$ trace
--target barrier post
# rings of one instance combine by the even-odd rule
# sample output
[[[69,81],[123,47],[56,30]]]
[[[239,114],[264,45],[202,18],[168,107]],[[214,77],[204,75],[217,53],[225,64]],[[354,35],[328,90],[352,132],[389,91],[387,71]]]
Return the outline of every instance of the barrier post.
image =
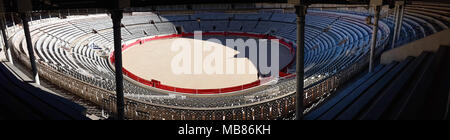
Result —
[[[377,39],[378,29],[378,25],[380,14],[381,6],[375,6],[375,17],[374,21],[372,37],[371,41],[370,54],[369,71],[371,73],[373,72],[374,62],[375,48],[377,45]]]
[[[116,99],[117,119],[120,120],[124,120],[124,103],[123,86],[123,82],[122,61],[122,56],[121,27],[120,28],[121,21],[123,17],[123,10],[114,9],[116,10],[110,10],[111,14],[111,17],[113,22],[114,42],[114,49],[115,47],[114,54],[115,62],[116,76],[115,74],[116,80],[116,91],[117,101]]]
[[[1,14],[2,18],[0,20],[0,28],[1,30],[4,43],[4,48],[3,50],[7,59],[8,59],[10,63],[14,65],[13,59],[12,58],[11,51],[9,47],[8,37],[7,36],[5,20],[2,19],[5,19],[5,15],[3,13]]]
[[[299,4],[295,6],[297,18],[297,53],[296,57],[297,64],[296,68],[297,74],[297,79],[296,100],[296,120],[302,120],[303,118],[304,107],[303,103],[304,97],[304,60],[305,30],[305,22],[307,7],[303,2],[299,2]]]
[[[405,1],[396,1],[395,6],[395,22],[394,33],[391,45],[391,49],[394,49],[396,46],[397,41],[400,35],[402,26],[403,18],[404,13]]]
[[[31,65],[32,71],[33,76],[34,80],[33,82],[39,85],[40,85],[40,82],[37,68],[36,64],[36,60],[35,58],[33,46],[30,33],[28,21],[28,16],[26,12],[21,12],[20,15],[21,18],[23,23],[23,27],[25,35],[27,46],[27,48]]]

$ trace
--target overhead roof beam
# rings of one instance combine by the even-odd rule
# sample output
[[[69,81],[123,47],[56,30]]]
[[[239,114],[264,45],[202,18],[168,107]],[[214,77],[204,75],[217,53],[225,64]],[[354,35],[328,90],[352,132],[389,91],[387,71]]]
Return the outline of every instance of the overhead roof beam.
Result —
[[[258,3],[273,4],[286,4],[290,0],[174,0],[166,1],[144,0],[130,0],[129,7],[147,7],[169,5],[187,5],[191,7],[194,5],[205,4],[254,4]],[[33,0],[32,3],[33,11],[44,10],[53,10],[74,9],[93,8],[104,9],[108,9],[114,6],[115,3],[111,2],[111,0]],[[302,0],[305,4],[309,5],[314,4],[365,4],[365,5],[369,4],[369,0]],[[15,0],[4,0],[6,10],[16,12],[17,10],[14,5],[20,4]],[[382,2],[387,5],[387,0]]]

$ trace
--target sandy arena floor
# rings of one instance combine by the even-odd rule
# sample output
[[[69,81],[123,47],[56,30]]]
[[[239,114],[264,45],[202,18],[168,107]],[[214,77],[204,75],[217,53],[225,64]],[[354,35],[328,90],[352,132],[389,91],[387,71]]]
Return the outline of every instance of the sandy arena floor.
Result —
[[[171,39],[158,40],[147,42],[141,45],[130,48],[123,52],[123,67],[132,73],[140,77],[149,81],[153,79],[160,81],[162,84],[180,88],[201,89],[211,89],[224,88],[242,85],[254,82],[259,79],[257,74],[250,74],[246,71],[246,74],[237,74],[236,65],[235,66],[235,74],[207,74],[204,72],[201,74],[181,74],[181,75],[173,73],[171,64],[174,57],[180,53],[180,51],[172,51],[171,48],[173,41],[177,38]],[[235,55],[240,52],[221,44],[216,46],[234,52],[234,55],[229,55],[223,54],[224,60],[228,59],[241,60],[245,61],[247,71],[250,69],[255,70],[258,68],[247,58],[235,58]],[[194,39],[190,38],[182,38],[186,41],[190,42],[192,47],[194,45]],[[212,51],[203,53],[203,59],[212,53]],[[288,49],[280,49],[280,53],[287,53]],[[194,63],[192,60],[191,71],[194,72]],[[280,62],[280,66],[285,66],[288,64]],[[192,48],[191,55],[194,58],[194,53]],[[224,72],[226,72],[226,68],[224,63]],[[280,58],[284,56],[280,54]],[[292,58],[284,58],[288,60]]]

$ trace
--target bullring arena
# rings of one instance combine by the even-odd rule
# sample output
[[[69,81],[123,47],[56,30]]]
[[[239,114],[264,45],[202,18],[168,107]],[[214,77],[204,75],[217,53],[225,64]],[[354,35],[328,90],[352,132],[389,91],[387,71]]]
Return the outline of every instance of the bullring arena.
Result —
[[[124,58],[124,73],[131,79],[151,87],[158,87],[165,90],[181,93],[202,94],[207,94],[230,93],[251,88],[270,82],[270,78],[260,76],[257,64],[263,63],[259,58],[262,58],[261,54],[254,52],[257,60],[250,60],[250,52],[239,52],[235,47],[226,45],[226,39],[233,39],[231,40],[243,39],[238,37],[270,38],[275,40],[275,37],[266,37],[262,35],[237,33],[224,33],[217,32],[215,33],[201,33],[205,40],[212,38],[217,39],[222,38],[220,42],[211,44],[213,48],[207,52],[200,50],[202,57],[200,62],[202,66],[202,73],[194,74],[194,62],[190,62],[189,73],[185,73],[177,74],[173,72],[173,66],[171,65],[173,60],[181,50],[176,51],[170,50],[176,41],[188,42],[189,46],[185,44],[181,47],[189,48],[189,60],[192,61],[197,54],[192,50],[196,39],[186,38],[193,34],[185,33],[178,35],[174,35],[151,37],[147,39],[139,39],[133,44],[123,46]],[[277,39],[277,43],[282,45],[272,47],[279,47],[278,51],[280,58],[274,58],[278,63],[276,70],[286,69],[292,64],[294,56],[292,45]],[[208,56],[218,59],[221,64],[219,69],[211,73],[203,72],[205,64],[204,59]],[[271,58],[271,42],[267,41],[267,49],[266,54],[269,54],[266,61],[266,65],[270,64]],[[238,70],[239,65],[239,61],[243,61],[242,71]],[[200,43],[205,45],[201,45],[202,47],[210,42],[202,40]],[[222,51],[221,54],[215,54],[214,50]],[[245,50],[251,50],[247,45]],[[232,66],[226,63],[228,60]],[[256,48],[260,45],[250,47]],[[237,57],[241,53],[242,57]],[[227,70],[231,66],[231,71]],[[253,49],[258,51],[261,49]],[[113,55],[110,59],[114,59]]]
[[[169,50],[176,39],[166,39],[164,40],[154,41],[140,45],[124,51],[124,69],[126,69],[133,74],[142,77],[143,80],[151,81],[153,79],[157,79],[164,82],[167,85],[173,85],[174,87],[178,87],[196,89],[215,89],[243,85],[243,83],[250,83],[259,80],[257,74],[249,74],[239,75],[235,74],[227,75],[206,74],[206,73],[194,75],[192,74],[174,74],[171,69],[173,69],[170,64],[172,63],[172,59],[176,56],[176,52]],[[235,52],[230,56],[225,56],[221,59],[233,59],[237,52]],[[183,41],[187,41],[193,45],[194,40],[187,39],[183,39]],[[245,64],[250,65],[251,63],[246,58]],[[256,66],[252,66],[253,70],[255,70]],[[204,58],[207,55],[201,54]],[[224,48],[226,46],[218,46]],[[192,53],[191,56],[196,55]]]
[[[288,72],[267,85],[258,80],[252,83],[241,82],[242,86],[234,87],[224,87],[238,92],[233,94],[219,94],[217,90],[206,90],[207,96],[195,96],[177,93],[171,84],[166,86],[162,80],[162,86],[154,87],[150,77],[142,82],[131,74],[125,77],[129,80],[124,81],[124,91],[126,99],[127,110],[135,110],[127,113],[139,119],[240,119],[276,119],[287,115],[291,115],[294,108],[295,75],[289,74],[293,72],[293,66],[281,71]],[[115,108],[115,97],[111,93],[115,90],[114,72],[111,62],[115,62],[112,53],[112,33],[110,19],[107,15],[97,14],[86,16],[75,16],[64,19],[48,19],[40,24],[31,26],[37,51],[36,55],[40,61],[40,67],[50,71],[40,71],[42,77],[47,77],[51,80],[80,81],[80,83],[66,83],[61,81],[62,86],[75,93],[79,93],[86,98],[95,99],[94,103],[100,104],[106,108]],[[311,86],[316,87],[320,83],[328,88],[322,90],[331,91],[339,82],[329,82],[342,70],[350,69],[351,64],[357,62],[367,54],[369,48],[363,44],[368,44],[369,40],[370,27],[364,24],[364,16],[335,12],[311,10],[308,17],[311,28],[306,28],[307,35],[312,41],[307,44],[305,64],[307,68],[305,75],[306,87]],[[218,33],[225,34],[225,29],[228,33],[233,33],[260,38],[268,38],[267,32],[276,31],[270,38],[277,38],[287,43],[279,43],[291,46],[295,50],[294,39],[296,33],[292,31],[297,26],[292,22],[296,17],[292,14],[279,14],[272,16],[268,13],[240,14],[222,14],[214,13],[189,16],[185,15],[177,15],[159,16],[150,12],[137,12],[129,16],[125,16],[122,22],[125,26],[122,33],[124,49],[139,44],[136,40],[148,36],[183,35],[173,28],[181,25],[185,33],[192,33],[197,30],[210,31],[215,24]],[[22,49],[15,49],[17,56],[21,56],[26,63],[27,59],[25,40],[19,36],[23,34],[19,31],[13,41],[17,44],[22,44]],[[317,89],[312,88],[305,103],[311,105],[321,99]],[[334,26],[348,28],[347,31],[334,27],[331,32],[314,38],[323,31],[316,28],[325,28],[337,20]],[[389,34],[388,24],[381,24],[381,34]],[[86,45],[94,41],[102,50],[95,50]],[[334,46],[346,38],[352,43],[346,43],[338,47]],[[175,92],[170,98],[152,97],[156,95],[166,95]],[[196,21],[197,17],[205,20],[199,27]],[[347,64],[349,68],[339,67],[342,63]],[[190,93],[198,93],[198,91],[186,90]],[[127,61],[127,55],[125,50],[124,60]],[[229,21],[229,17],[234,17],[235,20]],[[130,67],[124,62],[124,68]],[[142,78],[145,78],[146,74],[141,74]],[[91,32],[94,28],[97,34]],[[323,95],[328,92],[319,92]],[[148,23],[153,20],[155,24]],[[123,73],[127,75],[126,68]],[[356,72],[351,67],[352,73]],[[249,81],[256,80],[252,77]],[[284,64],[290,64],[286,60]]]
[[[291,11],[267,9],[259,11],[235,12],[210,12],[170,13],[173,8],[155,10],[151,8],[130,8],[126,10],[120,26],[122,43],[123,63],[123,88],[126,119],[163,120],[287,120],[294,119],[297,83],[296,74],[297,29],[296,14]],[[38,17],[36,13],[32,15],[30,23],[31,42],[36,60],[38,75],[47,83],[77,96],[98,107],[100,117],[106,119],[116,113],[116,77],[113,28],[111,17],[105,10],[93,9],[78,10],[79,14],[49,12]],[[369,64],[372,28],[367,21],[373,14],[364,4],[353,8],[332,7],[309,7],[306,15],[304,65],[304,114],[309,113],[329,100],[337,102],[342,98],[333,98],[338,91],[366,70]],[[244,61],[248,71],[256,71],[256,73],[234,74],[174,74],[172,62],[180,50],[174,51],[172,47],[175,40],[180,39],[193,45],[195,41],[206,43],[209,38],[216,38],[225,43],[227,39],[245,39],[268,40],[268,53],[272,47],[271,41],[276,41],[279,45],[279,64],[277,74],[269,76],[260,73],[259,66],[262,60],[252,61],[246,53],[244,57],[235,57],[242,52],[224,44],[217,44],[217,48],[232,52],[232,55],[223,55],[224,60]],[[400,46],[447,29],[450,25],[449,11],[448,7],[424,2],[412,2],[406,9],[401,34],[395,45]],[[7,30],[13,58],[27,70],[31,69],[29,52],[22,24],[16,22],[13,16]],[[381,17],[378,24],[377,41],[372,53],[378,57],[389,48],[393,32],[395,12],[384,5],[381,11]],[[193,36],[196,31],[203,31],[203,40],[196,40]],[[377,66],[376,71],[387,71],[388,66]],[[207,52],[200,55],[206,57],[212,52]],[[232,71],[238,71],[236,66]],[[191,53],[193,57],[198,54]]]

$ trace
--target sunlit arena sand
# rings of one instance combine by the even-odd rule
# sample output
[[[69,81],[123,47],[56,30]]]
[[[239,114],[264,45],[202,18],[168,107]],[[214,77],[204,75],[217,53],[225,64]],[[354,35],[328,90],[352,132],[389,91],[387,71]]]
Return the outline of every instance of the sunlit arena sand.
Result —
[[[209,74],[203,69],[201,74],[194,74],[194,56],[199,55],[194,52],[194,38],[172,38],[170,39],[165,39],[146,42],[140,45],[133,46],[132,48],[126,49],[123,53],[123,67],[132,73],[148,81],[157,80],[162,84],[180,88],[199,89],[215,89],[231,87],[243,85],[259,80],[258,73],[252,72],[258,70],[255,64],[248,57],[240,58],[235,57],[241,52],[225,45],[225,42],[222,38],[222,44],[213,43],[212,51],[203,51],[202,55],[203,57],[201,66],[203,66],[204,61],[207,57],[212,55],[217,46],[219,49],[223,49],[223,74]],[[171,50],[173,43],[177,40],[182,40],[185,42],[189,42],[191,47],[191,74],[178,74],[173,72],[172,62],[175,57],[181,53],[182,49],[175,51]],[[289,50],[284,47],[280,47],[280,57],[286,60],[284,60],[280,60],[280,67],[288,66],[287,61],[293,58],[289,55],[282,55],[285,54],[289,54]],[[226,60],[235,62],[233,73],[227,73]],[[244,61],[245,74],[238,73],[237,61]],[[195,40],[206,44],[207,40]],[[214,61],[210,66],[215,66]],[[227,51],[233,52],[228,54]],[[268,45],[270,49],[270,41]],[[178,65],[183,65],[183,62]]]

